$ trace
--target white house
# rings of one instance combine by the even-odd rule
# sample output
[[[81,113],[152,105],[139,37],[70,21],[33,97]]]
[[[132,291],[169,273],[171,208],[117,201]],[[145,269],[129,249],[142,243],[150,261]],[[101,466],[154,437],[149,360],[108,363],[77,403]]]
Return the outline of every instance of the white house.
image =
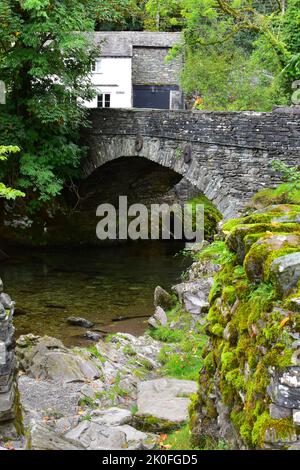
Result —
[[[177,109],[183,106],[182,92],[179,87],[179,76],[182,63],[181,56],[171,61],[167,61],[166,58],[171,48],[180,42],[180,33],[148,32],[94,32],[96,43],[101,45],[101,56],[95,61],[92,71],[92,83],[97,92],[97,96],[91,101],[83,103],[90,108],[102,108],[106,107],[119,108],[129,108],[133,107],[171,109]]]

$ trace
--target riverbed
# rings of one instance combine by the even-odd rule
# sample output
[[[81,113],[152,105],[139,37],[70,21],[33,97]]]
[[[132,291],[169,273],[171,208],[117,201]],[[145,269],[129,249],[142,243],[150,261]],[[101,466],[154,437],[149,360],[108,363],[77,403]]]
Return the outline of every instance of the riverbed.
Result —
[[[90,249],[79,249],[68,251],[11,250],[10,259],[1,265],[1,277],[4,283],[5,289],[16,302],[16,314],[14,322],[17,335],[30,333],[53,336],[60,339],[68,346],[89,344],[84,335],[87,329],[68,324],[67,318],[71,316],[83,317],[94,323],[93,331],[106,332],[128,332],[138,335],[143,333],[147,326],[147,317],[153,314],[153,292],[156,286],[160,285],[168,290],[175,283],[180,281],[181,273],[190,265],[190,260],[179,252],[185,247],[182,243],[163,241],[151,242],[147,241]]]

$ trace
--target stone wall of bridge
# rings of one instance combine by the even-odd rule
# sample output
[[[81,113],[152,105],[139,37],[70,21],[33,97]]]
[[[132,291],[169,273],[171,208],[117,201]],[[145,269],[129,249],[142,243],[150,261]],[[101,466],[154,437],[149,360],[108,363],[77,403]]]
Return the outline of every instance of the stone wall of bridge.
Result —
[[[219,112],[152,110],[119,110],[113,109],[93,110],[91,114],[92,127],[84,132],[84,140],[90,147],[89,155],[83,162],[83,172],[87,177],[103,164],[120,157],[131,157],[146,158],[178,172],[205,194],[215,204],[225,217],[231,217],[237,214],[244,205],[257,190],[277,184],[278,178],[271,166],[272,160],[279,159],[290,165],[300,165],[300,114],[293,107],[268,113],[248,112]]]

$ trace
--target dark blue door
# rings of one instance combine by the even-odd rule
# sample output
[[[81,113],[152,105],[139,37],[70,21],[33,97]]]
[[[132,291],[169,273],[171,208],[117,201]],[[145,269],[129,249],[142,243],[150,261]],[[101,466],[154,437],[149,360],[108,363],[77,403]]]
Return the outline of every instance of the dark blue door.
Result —
[[[168,109],[170,108],[170,90],[178,90],[178,87],[174,86],[162,86],[140,85],[133,85],[133,107],[138,108]]]

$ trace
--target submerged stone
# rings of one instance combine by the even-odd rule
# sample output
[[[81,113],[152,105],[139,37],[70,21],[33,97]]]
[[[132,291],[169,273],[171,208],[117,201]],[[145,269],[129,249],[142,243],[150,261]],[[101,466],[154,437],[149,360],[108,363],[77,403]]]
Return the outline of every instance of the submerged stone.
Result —
[[[90,321],[84,318],[71,316],[67,320],[68,323],[75,326],[79,326],[87,328],[94,326],[94,324]]]

